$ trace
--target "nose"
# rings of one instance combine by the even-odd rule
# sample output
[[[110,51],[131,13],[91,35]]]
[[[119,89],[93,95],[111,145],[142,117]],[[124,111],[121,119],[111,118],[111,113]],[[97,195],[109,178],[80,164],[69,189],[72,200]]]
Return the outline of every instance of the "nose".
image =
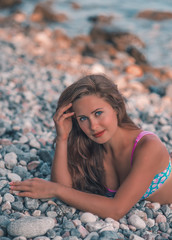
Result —
[[[90,130],[95,131],[97,129],[98,123],[97,119],[93,118],[91,119],[90,120]]]

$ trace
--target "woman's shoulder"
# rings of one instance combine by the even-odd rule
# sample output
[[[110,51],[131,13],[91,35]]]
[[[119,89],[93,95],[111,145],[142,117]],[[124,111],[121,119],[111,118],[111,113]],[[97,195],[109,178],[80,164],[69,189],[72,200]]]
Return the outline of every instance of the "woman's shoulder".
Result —
[[[139,140],[137,148],[134,150],[136,151],[135,158],[134,160],[136,161],[143,162],[145,165],[145,160],[146,162],[148,161],[153,163],[154,164],[158,164],[162,162],[162,159],[168,159],[168,152],[164,144],[156,134],[146,134]]]

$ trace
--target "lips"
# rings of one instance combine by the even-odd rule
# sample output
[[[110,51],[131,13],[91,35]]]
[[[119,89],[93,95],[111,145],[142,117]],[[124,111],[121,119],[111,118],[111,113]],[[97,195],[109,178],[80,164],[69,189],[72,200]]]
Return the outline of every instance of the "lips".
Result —
[[[105,130],[102,131],[97,133],[93,135],[94,137],[98,138],[102,136],[104,134]]]

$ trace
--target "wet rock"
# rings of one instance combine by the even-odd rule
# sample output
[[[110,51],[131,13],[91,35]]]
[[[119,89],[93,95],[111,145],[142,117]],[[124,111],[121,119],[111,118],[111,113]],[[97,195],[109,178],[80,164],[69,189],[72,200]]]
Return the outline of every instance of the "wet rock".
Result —
[[[54,12],[53,6],[52,5],[50,1],[49,1],[42,3],[38,3],[35,8],[31,17],[31,20],[37,22],[45,21],[58,22],[63,22],[67,20],[68,19],[66,15],[62,13],[58,13]]]
[[[23,1],[21,0],[1,0],[0,3],[0,8],[8,8],[13,6],[17,4],[19,4]]]
[[[94,23],[99,23],[110,24],[114,18],[114,16],[110,15],[112,16],[106,15],[108,16],[104,15],[100,15],[96,16],[91,16],[87,19],[90,21]]]
[[[54,220],[52,218],[44,217],[37,217],[39,218],[33,217],[24,217],[17,220],[13,221],[9,224],[7,228],[8,234],[15,237],[16,236],[23,236],[27,238],[30,238],[38,236],[45,235],[48,230],[53,228],[55,223],[54,224]]]
[[[146,58],[143,53],[139,52],[141,51],[139,50],[134,46],[129,46],[128,48],[127,46],[126,52],[135,59],[137,64],[140,65],[144,64],[144,65],[146,64],[147,65],[149,64]],[[142,77],[142,74],[141,75]]]
[[[138,13],[140,14],[137,15],[138,18],[145,18],[151,20],[161,21],[165,20],[172,19],[172,12],[164,11],[147,10],[146,10],[143,11]]]
[[[128,32],[123,31],[116,28],[112,26],[109,26],[95,25],[90,32],[90,35],[92,39],[92,41],[97,42],[95,43],[102,42],[111,43],[116,49],[120,51],[124,51],[130,46],[138,46],[143,47],[145,46],[143,42],[135,35]]]

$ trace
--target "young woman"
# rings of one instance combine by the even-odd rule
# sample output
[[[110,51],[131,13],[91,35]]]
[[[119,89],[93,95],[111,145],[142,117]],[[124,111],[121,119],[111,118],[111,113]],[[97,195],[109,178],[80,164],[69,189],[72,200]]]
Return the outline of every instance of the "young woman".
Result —
[[[78,209],[91,212],[103,218],[110,217],[117,220],[124,216],[139,200],[146,200],[158,202],[161,204],[167,204],[172,203],[172,186],[171,159],[164,145],[154,133],[144,131],[140,128],[136,126],[127,114],[124,101],[115,84],[104,76],[100,75],[88,75],[66,88],[59,98],[57,110],[54,119],[57,134],[56,141],[56,147],[54,159],[52,166],[52,181],[47,181],[37,178],[26,180],[22,182],[11,182],[11,190],[18,191],[18,195],[23,197],[40,198],[47,198],[56,197],[70,205]]]

